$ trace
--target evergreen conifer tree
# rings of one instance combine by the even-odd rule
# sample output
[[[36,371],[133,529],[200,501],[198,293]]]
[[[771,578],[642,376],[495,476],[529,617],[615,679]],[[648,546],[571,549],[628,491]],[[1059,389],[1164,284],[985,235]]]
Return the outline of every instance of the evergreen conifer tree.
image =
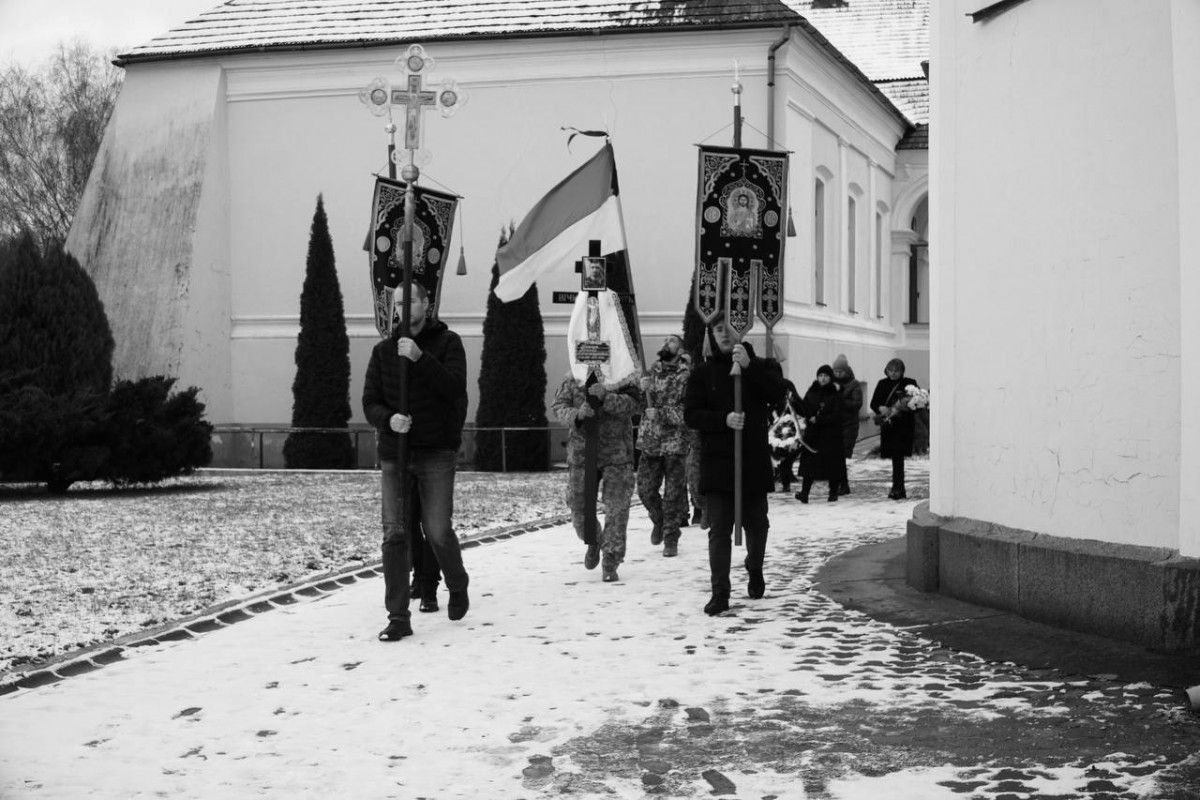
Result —
[[[311,227],[305,279],[300,300],[300,330],[295,354],[296,374],[293,384],[293,404],[292,427],[297,428],[347,428],[351,414],[349,396],[350,374],[349,341],[346,329],[343,300],[337,276],[332,245],[322,198],[319,194]],[[293,432],[288,435],[283,450],[286,466],[290,468],[348,469],[353,467],[353,447],[349,433],[315,433]]]
[[[56,245],[51,245],[43,257],[32,235],[26,232],[0,256],[0,369],[9,374],[24,373],[21,383],[36,386],[54,395],[86,389],[106,394],[111,384],[114,341],[104,309],[93,282],[75,258]]]
[[[683,331],[683,347],[692,356],[694,365],[699,365],[702,360],[702,353],[706,327],[695,307],[694,301],[696,284],[696,275],[693,269],[691,284],[686,300]]]
[[[16,242],[0,247],[0,474],[4,479],[45,482],[53,492],[62,493],[73,482],[101,477],[106,455],[105,445],[106,398],[112,374],[113,336],[93,282],[73,257],[54,244],[43,256],[31,234],[23,233]]]
[[[478,383],[480,392],[475,426],[482,428],[517,427],[546,428],[545,392],[547,387],[545,338],[536,283],[518,300],[505,303],[496,298],[493,291],[499,280],[499,267],[494,263],[487,301],[487,308],[483,328],[483,347]],[[509,432],[502,441],[500,431],[479,430],[475,440],[475,468],[487,471],[545,471],[549,466],[549,436],[545,430]],[[499,244],[503,245],[511,234],[511,227],[507,234],[502,231]]]

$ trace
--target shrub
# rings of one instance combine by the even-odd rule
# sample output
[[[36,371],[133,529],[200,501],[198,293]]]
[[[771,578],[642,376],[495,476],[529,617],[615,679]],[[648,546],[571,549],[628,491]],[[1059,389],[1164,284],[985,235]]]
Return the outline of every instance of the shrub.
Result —
[[[208,465],[212,458],[211,440],[212,425],[203,419],[205,405],[197,399],[198,387],[170,394],[177,379],[163,376],[152,376],[135,381],[119,380],[109,396],[109,409],[106,433],[108,457],[103,476],[115,485],[154,483],[174,476],[190,474],[197,468]]]
[[[104,394],[89,389],[53,394],[30,382],[21,374],[0,375],[0,476],[3,480],[46,483],[52,493],[64,493],[72,482],[94,480],[103,477],[108,454],[105,435],[106,401]]]
[[[483,328],[483,347],[478,381],[479,395],[476,424],[480,428],[516,427],[546,428],[545,397],[547,387],[545,338],[536,283],[519,299],[505,303],[496,298],[493,291],[499,280],[498,266],[494,264],[487,300],[487,307]],[[549,434],[544,430],[510,432],[502,441],[500,431],[477,431],[475,442],[475,468],[484,471],[546,471],[549,467]],[[499,244],[503,246],[508,237],[502,232]]]
[[[318,195],[316,208],[311,226],[305,278],[300,300],[300,330],[295,354],[296,374],[293,384],[293,403],[292,426],[296,428],[347,428],[351,415],[349,396],[350,374],[349,342],[345,322],[343,300],[337,276],[332,245],[322,196]],[[311,433],[293,432],[287,437],[283,450],[286,466],[290,468],[346,469],[355,467],[353,444],[349,434]]]

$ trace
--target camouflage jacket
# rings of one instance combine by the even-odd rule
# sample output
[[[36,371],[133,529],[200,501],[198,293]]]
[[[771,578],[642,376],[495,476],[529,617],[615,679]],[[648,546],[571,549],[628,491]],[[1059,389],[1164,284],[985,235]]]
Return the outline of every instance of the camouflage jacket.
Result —
[[[638,376],[634,376],[606,387],[608,391],[599,410],[599,466],[633,463],[633,451],[632,416],[642,408],[642,392],[637,384]],[[569,434],[567,449],[568,464],[572,467],[583,467],[585,445],[584,420],[579,418],[578,412],[587,395],[584,386],[569,374],[557,391],[552,406],[552,412],[555,418],[566,424]]]
[[[645,394],[645,410],[654,409],[653,415],[643,412],[640,423],[637,446],[643,453],[653,456],[668,454],[686,455],[691,441],[688,428],[683,420],[683,403],[690,371],[689,367],[681,361],[676,364],[665,364],[659,359],[648,370],[649,387]]]

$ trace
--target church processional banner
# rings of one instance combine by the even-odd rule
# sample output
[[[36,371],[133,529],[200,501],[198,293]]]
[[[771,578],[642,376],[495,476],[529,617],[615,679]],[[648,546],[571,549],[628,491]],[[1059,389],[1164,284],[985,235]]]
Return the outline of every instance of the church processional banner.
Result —
[[[710,324],[723,311],[730,326],[742,336],[751,328],[756,315],[770,328],[782,317],[782,272],[787,202],[788,154],[780,151],[756,150],[700,145],[697,219],[696,280],[695,308],[705,324]]]
[[[393,289],[401,285],[403,278],[403,239],[405,182],[377,176],[372,203],[372,223],[369,246],[371,254],[371,275],[376,326],[382,337],[390,335],[393,313]],[[430,315],[436,319],[440,302],[440,288],[444,272],[458,196],[416,185],[415,192],[412,269],[413,281],[421,283],[425,288],[430,301]]]

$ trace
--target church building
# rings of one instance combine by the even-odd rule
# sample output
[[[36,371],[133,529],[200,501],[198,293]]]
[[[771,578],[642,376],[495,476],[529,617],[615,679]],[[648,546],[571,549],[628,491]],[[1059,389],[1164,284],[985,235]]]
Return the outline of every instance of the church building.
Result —
[[[118,57],[126,77],[67,244],[94,278],[116,336],[115,372],[122,378],[164,373],[201,388],[210,421],[220,425],[285,425],[290,422],[295,348],[309,230],[318,194],[328,215],[351,343],[353,422],[362,423],[358,399],[371,347],[377,341],[367,254],[363,250],[375,174],[387,175],[387,120],[372,115],[359,96],[376,77],[404,86],[403,55],[416,43],[436,62],[421,78],[431,89],[452,78],[467,100],[452,118],[424,112],[419,182],[463,197],[447,259],[466,258],[467,275],[445,275],[438,315],[463,337],[470,365],[468,422],[474,418],[483,318],[499,234],[595,152],[602,139],[568,138],[572,129],[607,131],[614,149],[640,329],[651,353],[664,334],[681,331],[695,255],[698,144],[732,145],[734,82],[739,82],[744,147],[790,151],[789,212],[795,235],[786,240],[782,317],[771,332],[771,346],[796,384],[809,382],[817,367],[844,352],[862,380],[874,381],[889,358],[900,353],[917,379],[927,381],[929,328],[927,92],[928,0],[684,0],[667,3],[560,0],[520,3],[395,0],[228,1]],[[555,294],[579,290],[573,264],[566,263],[537,281],[546,334],[548,386],[567,373],[565,334],[572,306],[555,302]],[[762,349],[766,332],[760,322],[749,337]]]
[[[931,214],[932,306],[931,499],[909,526],[909,580],[917,585],[1051,624],[1176,652],[1197,647],[1200,600],[1200,185],[1200,5],[1190,0],[1003,0],[953,0],[935,5],[930,72],[933,93]]]

